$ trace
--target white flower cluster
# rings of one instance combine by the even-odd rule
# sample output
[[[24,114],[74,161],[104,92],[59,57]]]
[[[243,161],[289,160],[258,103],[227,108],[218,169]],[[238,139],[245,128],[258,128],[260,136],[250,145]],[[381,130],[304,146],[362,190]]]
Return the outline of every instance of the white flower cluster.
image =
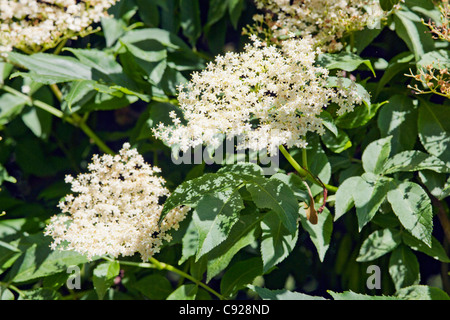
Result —
[[[355,105],[360,104],[363,99],[356,93],[356,84],[352,82],[350,86],[344,86],[342,78],[338,77],[338,87],[330,87],[328,70],[314,65],[316,57],[320,52],[314,49],[310,39],[294,39],[283,41],[280,48],[266,45],[253,36],[252,43],[248,44],[242,53],[229,52],[222,56],[217,56],[214,63],[209,63],[206,69],[198,73],[194,73],[190,82],[179,87],[178,101],[188,125],[183,125],[180,119],[172,112],[173,125],[166,126],[160,123],[153,131],[156,137],[164,141],[170,146],[176,145],[183,151],[201,144],[217,147],[220,143],[220,137],[238,137],[240,142],[237,149],[266,150],[271,154],[276,154],[280,145],[303,147],[307,144],[304,138],[307,132],[316,132],[320,134],[324,131],[320,114],[332,101],[339,106],[337,113],[341,114],[352,111]]]
[[[160,203],[160,198],[169,196],[169,192],[164,186],[165,180],[155,175],[161,170],[156,167],[151,167],[135,149],[131,149],[129,144],[125,143],[119,154],[114,156],[108,155],[99,156],[94,155],[93,160],[88,167],[89,173],[80,174],[76,179],[71,176],[66,176],[66,182],[71,184],[71,190],[78,195],[67,195],[64,201],[59,204],[60,209],[69,215],[54,215],[46,228],[45,234],[53,237],[52,249],[57,249],[61,244],[63,249],[76,251],[90,258],[108,254],[114,257],[121,256],[129,256],[139,252],[144,261],[159,251],[163,241],[170,241],[171,237],[168,231],[179,227],[179,222],[185,218],[188,208],[177,208],[169,212],[158,225],[163,207]]]
[[[386,14],[381,8],[379,4],[379,0],[338,0],[334,1],[324,0],[256,0],[256,4],[258,9],[267,11],[265,15],[255,15],[254,20],[260,23],[266,23],[270,28],[276,38],[282,38],[287,36],[291,32],[302,37],[311,36],[315,39],[317,46],[328,52],[338,51],[342,49],[342,44],[340,40],[346,33],[362,29],[367,26],[375,27]]]
[[[27,52],[34,52],[51,48],[57,45],[61,38],[70,38],[88,33],[92,30],[91,24],[99,22],[101,17],[106,16],[106,11],[118,0],[84,0],[80,1],[72,0],[0,0],[0,53],[11,51],[14,47]]]

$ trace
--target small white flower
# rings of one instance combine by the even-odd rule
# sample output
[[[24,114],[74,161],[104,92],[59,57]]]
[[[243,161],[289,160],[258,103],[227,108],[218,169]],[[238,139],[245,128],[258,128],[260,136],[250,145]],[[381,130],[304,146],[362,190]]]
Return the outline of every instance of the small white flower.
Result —
[[[47,0],[43,1],[33,0],[0,0],[0,54],[11,51],[14,47],[26,51],[36,51],[51,48],[57,45],[62,37],[66,37],[71,38],[75,36],[92,31],[92,24],[99,21],[101,17],[107,16],[107,11],[117,0],[95,0],[85,1],[63,0]]]
[[[257,8],[266,11],[265,20],[270,27],[275,37],[280,38],[293,34],[303,37],[311,36],[314,38],[316,45],[324,51],[340,51],[343,47],[340,39],[348,32],[360,30],[367,26],[374,28],[378,26],[380,21],[388,14],[381,9],[379,4],[379,0],[352,0],[344,1],[316,0],[296,0],[292,1],[284,0],[256,0]],[[253,19],[257,23],[262,24],[263,21],[260,14],[256,14]]]
[[[178,100],[187,124],[183,126],[174,112],[170,114],[173,122],[172,126],[158,125],[153,131],[156,137],[166,142],[169,146],[178,145],[182,151],[204,144],[214,146],[218,144],[220,136],[238,137],[239,149],[250,148],[256,150],[266,149],[272,154],[276,153],[280,144],[299,147],[305,147],[304,137],[309,132],[323,133],[322,121],[319,116],[322,111],[331,101],[339,105],[338,113],[343,113],[353,110],[354,105],[361,103],[354,87],[329,88],[328,83],[328,70],[314,66],[318,51],[314,49],[311,39],[306,38],[301,40],[293,39],[283,41],[281,49],[271,46],[262,45],[254,36],[255,42],[246,46],[243,53],[229,53],[218,57],[201,72],[193,74],[191,81],[180,89]],[[343,99],[350,95],[352,99]]]
[[[46,228],[45,234],[53,237],[52,248],[56,249],[61,247],[67,250],[73,250],[85,255],[90,259],[94,257],[108,254],[114,257],[123,256],[130,256],[138,252],[144,261],[159,251],[164,241],[171,241],[169,230],[179,228],[179,222],[185,218],[188,208],[176,208],[169,213],[159,222],[163,206],[160,202],[160,198],[170,196],[169,192],[164,186],[165,180],[154,173],[160,172],[159,168],[151,167],[135,149],[131,149],[129,144],[125,143],[117,157],[95,155],[88,168],[89,172],[81,174],[76,177],[66,176],[65,181],[71,184],[74,195],[69,194],[58,206],[65,215],[54,215]]]
[[[26,94],[30,93],[31,89],[32,88],[28,85],[23,85],[21,88],[21,92],[25,94]]]

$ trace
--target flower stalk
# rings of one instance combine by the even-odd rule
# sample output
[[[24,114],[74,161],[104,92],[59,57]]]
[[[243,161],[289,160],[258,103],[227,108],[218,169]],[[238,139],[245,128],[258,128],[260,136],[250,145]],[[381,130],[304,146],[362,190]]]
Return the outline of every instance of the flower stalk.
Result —
[[[335,192],[339,189],[335,186],[324,184],[319,178],[315,176],[309,171],[301,166],[300,165],[289,153],[283,145],[280,145],[279,148],[281,152],[285,157],[291,165],[297,172],[300,176],[301,178],[306,179],[314,184],[315,184],[328,190],[328,191]]]
[[[95,133],[86,123],[86,119],[81,117],[77,114],[73,114],[69,116],[65,114],[60,110],[46,103],[39,100],[33,98],[11,87],[6,85],[1,85],[0,89],[17,96],[25,100],[29,104],[39,108],[51,114],[56,117],[61,119],[71,124],[80,128],[103,152],[113,155],[114,153]],[[50,86],[50,87],[59,101],[61,101],[62,97],[58,88],[54,86]]]
[[[136,262],[115,260],[111,259],[107,257],[102,257],[106,260],[111,261],[117,261],[119,264],[133,266],[143,268],[163,270],[172,272],[177,274],[184,278],[188,279],[197,285],[203,288],[217,297],[221,300],[226,300],[226,298],[216,291],[204,283],[193,277],[187,273],[169,264],[159,261],[153,257],[149,258],[150,263],[141,262],[143,263]]]

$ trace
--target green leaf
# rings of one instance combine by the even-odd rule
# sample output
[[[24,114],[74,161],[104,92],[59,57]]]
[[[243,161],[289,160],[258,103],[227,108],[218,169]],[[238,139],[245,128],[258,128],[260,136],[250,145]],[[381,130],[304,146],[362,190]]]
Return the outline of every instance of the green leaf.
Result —
[[[98,296],[101,301],[105,294],[114,283],[114,279],[119,275],[120,270],[120,266],[119,262],[115,261],[110,261],[99,264],[94,270],[93,273],[93,284]]]
[[[398,35],[406,44],[410,50],[414,53],[416,61],[419,61],[422,56],[426,53],[433,50],[435,48],[433,40],[431,34],[426,26],[422,23],[421,18],[411,11],[405,9],[396,11],[394,15],[395,30]]]
[[[393,210],[399,219],[402,225],[415,237],[431,247],[431,242],[433,226],[433,213],[430,199],[424,190],[418,184],[407,181],[397,185],[395,189],[391,190],[387,193],[387,198],[392,207]]]
[[[335,270],[337,275],[342,275],[345,270],[346,272],[346,268],[348,264],[348,261],[351,255],[354,256],[354,253],[352,253],[353,241],[352,236],[350,233],[346,233],[343,237],[341,241],[339,243],[337,249],[335,261]]]
[[[135,91],[138,89],[133,79],[132,79],[125,74],[121,65],[116,61],[116,57],[112,53],[93,49],[82,49],[66,48],[65,50],[71,52],[78,58],[80,62],[92,69],[92,78],[97,81],[96,88],[109,94],[113,94],[112,90],[117,90],[123,93],[137,96],[145,101],[149,101],[143,97],[145,96]],[[104,83],[110,84],[110,86],[104,85]],[[103,89],[101,88],[108,88],[108,90]]]
[[[203,279],[204,274],[207,268],[207,258],[208,257],[204,256],[202,257],[196,261],[192,259],[190,262],[189,271],[192,276],[196,279],[202,281]]]
[[[8,77],[14,66],[11,64],[4,62],[0,62],[0,85],[4,84],[4,80]]]
[[[188,45],[176,35],[169,31],[157,28],[143,28],[129,31],[121,38],[121,41],[125,43],[138,43],[150,40],[155,40],[159,42],[166,47],[176,50],[184,50],[191,51]],[[116,44],[119,49],[120,46]]]
[[[9,175],[7,171],[3,166],[4,165],[0,164],[0,185],[2,185],[4,181],[8,182],[15,183],[17,182],[16,178],[13,177]]]
[[[256,257],[237,262],[226,271],[222,278],[220,285],[221,294],[226,297],[231,297],[238,291],[243,288],[248,284],[252,283],[255,278],[263,273],[263,266],[260,257]]]
[[[22,120],[29,129],[38,137],[44,140],[48,138],[51,132],[52,119],[52,115],[45,111],[41,109],[34,107],[25,107],[25,108],[22,114]]]
[[[262,178],[252,180],[252,183],[247,186],[248,191],[250,192],[255,203],[260,208],[271,209],[277,214],[279,219],[291,234],[295,233],[297,229],[298,209],[298,203],[292,191],[288,185],[277,179],[270,179],[266,181]]]
[[[11,267],[14,262],[22,255],[22,251],[16,247],[18,246],[19,240],[16,240],[16,241],[8,243],[1,241],[0,242],[0,274],[2,273],[10,267]]]
[[[21,97],[8,93],[4,93],[4,94],[0,96],[0,125],[6,125],[21,113],[24,107],[28,102],[28,101]]]
[[[288,175],[281,173],[277,173],[270,177],[272,178],[269,179],[277,179],[289,186],[297,200],[301,202],[305,202],[309,204],[309,196],[308,191],[303,183],[303,181],[298,175],[294,174],[293,173]]]
[[[69,92],[62,98],[67,102],[67,104],[70,111],[72,109],[72,105],[79,101],[84,97],[91,91],[94,90],[94,85],[95,81],[89,80],[81,80],[77,81],[73,81],[71,84]]]
[[[20,242],[19,249],[25,253],[14,263],[9,275],[14,283],[21,283],[61,272],[66,271],[69,266],[78,265],[88,262],[87,258],[73,251],[52,251],[50,248],[51,239],[40,234],[23,237]],[[37,265],[36,261],[40,261]]]
[[[58,290],[65,284],[67,284],[67,281],[71,275],[70,273],[65,272],[61,272],[45,277],[43,280],[42,286],[53,290]],[[74,271],[72,268],[72,272]],[[76,269],[75,272],[77,272]]]
[[[135,128],[136,140],[147,139],[152,137],[152,128],[154,128],[160,123],[167,125],[171,125],[172,121],[169,115],[170,111],[174,111],[178,116],[182,115],[180,110],[175,106],[169,103],[165,103],[157,102],[152,101],[148,106],[147,110],[141,115]]]
[[[400,300],[402,299],[396,297],[390,296],[375,296],[357,293],[354,292],[350,290],[351,291],[345,291],[341,293],[334,292],[330,290],[326,291],[332,296],[334,300]]]
[[[96,83],[95,88],[98,92],[93,99],[85,103],[82,103],[82,112],[88,112],[102,110],[113,110],[123,108],[137,102],[139,98],[136,96],[129,95],[125,95],[119,90],[115,90],[114,87],[103,86]],[[89,93],[87,96],[89,97]]]
[[[227,3],[229,3],[229,7],[228,8],[230,20],[234,28],[234,29],[238,29],[238,25],[239,19],[243,11],[245,1],[243,0],[231,0]]]
[[[414,59],[414,55],[409,51],[401,53],[394,57],[389,61],[389,64],[380,80],[379,81],[375,91],[374,98],[375,99],[377,98],[382,90],[387,84],[391,82],[391,80],[401,72],[407,72],[408,68],[411,68],[415,64],[411,61]],[[402,73],[401,77],[404,77]]]
[[[367,239],[362,244],[356,261],[363,262],[372,261],[392,251],[401,243],[401,238],[399,230],[387,229],[381,229],[383,230],[378,230],[369,235]]]
[[[121,54],[120,59],[124,67],[124,72],[134,79],[143,90],[150,90],[151,85],[156,86],[160,86],[167,68],[167,58],[158,59],[165,53],[165,50],[151,52],[146,52],[144,51],[142,55],[138,55],[133,45],[122,42],[123,46],[127,51],[127,52]],[[158,96],[165,97],[165,92],[157,92],[154,87],[152,90],[152,94]],[[144,58],[149,59],[154,59],[155,61],[144,60]],[[159,43],[155,41],[156,44],[160,45]]]
[[[198,203],[195,211],[193,215],[193,220],[199,234],[198,245],[197,260],[202,256],[217,246],[227,238],[233,226],[239,219],[239,213],[244,207],[242,199],[239,193],[239,187],[232,189],[226,189],[220,192],[205,195]]]
[[[340,153],[346,150],[352,146],[352,143],[349,137],[345,131],[339,128],[337,128],[337,133],[335,136],[330,130],[326,129],[324,134],[322,135],[321,136],[322,141],[326,147],[335,153]]]
[[[352,33],[354,38],[354,47],[355,51],[357,54],[361,54],[365,48],[371,44],[383,30],[383,24],[381,27],[373,28],[374,29],[365,28],[361,30],[355,31]]]
[[[135,15],[137,10],[138,10],[138,7],[135,1],[123,1],[125,2],[120,2],[112,6],[108,11],[111,15],[118,19],[120,19],[119,18],[125,22],[126,22],[128,26],[130,23],[131,18]]]
[[[25,55],[15,52],[8,53],[8,58],[13,62],[23,66],[31,72],[25,73],[16,73],[11,76],[19,75],[28,77],[39,83],[48,84],[78,80],[92,80],[92,71],[90,67],[71,57],[63,56],[56,56],[52,54],[40,53],[29,55]]]
[[[6,241],[12,237],[19,237],[24,233],[28,233],[31,231],[27,227],[33,224],[31,219],[27,218],[10,219],[4,219],[4,216],[0,221],[0,238]],[[38,231],[42,227],[37,227]],[[16,203],[20,205],[20,202]]]
[[[262,177],[264,173],[261,167],[253,163],[241,162],[237,162],[239,163],[233,164],[225,165],[216,172],[219,173],[232,173],[237,176],[242,178],[243,179],[248,181],[253,179],[256,177]]]
[[[430,154],[435,156],[446,162],[450,167],[450,122],[446,121],[450,116],[450,107],[448,106],[435,104],[422,100],[421,101],[419,107],[418,129],[420,141],[424,147]]]
[[[397,154],[387,160],[384,166],[382,173],[385,174],[390,174],[398,172],[410,172],[422,170],[431,170],[439,173],[443,172],[448,173],[450,172],[450,166],[446,165],[443,161],[438,158],[434,156],[429,155],[421,151],[415,150],[410,151],[405,151]]]
[[[95,49],[77,49],[68,47],[63,50],[68,51],[74,54],[78,59],[81,63],[106,75],[112,75],[117,74],[122,72],[122,68],[120,64],[116,60],[112,53]]]
[[[125,34],[126,30],[126,25],[125,21],[111,17],[101,17],[101,24],[104,35],[106,41],[106,45],[107,47],[111,47],[121,36]]]
[[[171,284],[169,280],[165,277],[159,274],[154,274],[143,277],[134,283],[132,287],[136,289],[148,298],[152,300],[164,300],[172,293],[173,289]]]
[[[245,214],[247,215],[242,215],[238,222],[233,227],[228,238],[218,246],[211,251],[207,255],[208,262],[207,267],[207,282],[208,282],[227,267],[234,255],[243,248],[255,242],[261,232],[259,225],[264,216],[260,216],[253,214]]]
[[[195,45],[196,41],[200,36],[202,31],[200,15],[200,11],[199,2],[196,0],[180,0],[180,20],[181,18],[180,24],[183,30],[183,34],[187,37],[192,45]]]
[[[160,1],[156,0],[137,0],[136,2],[138,5],[138,13],[140,17],[145,24],[150,27],[158,27],[160,23],[160,14],[158,6],[164,7],[165,6],[160,4]]]
[[[416,256],[408,247],[404,245],[399,245],[392,253],[389,262],[389,273],[394,283],[396,290],[413,285],[419,284],[420,280],[420,270],[419,263]]]
[[[303,208],[299,209],[301,222],[303,229],[307,231],[311,239],[317,250],[319,257],[320,261],[323,262],[327,251],[330,245],[333,228],[333,219],[329,210],[325,207],[322,213],[318,213],[318,223],[314,225],[309,222],[306,217],[305,209]],[[321,205],[317,204],[316,209]]]
[[[376,74],[369,59],[364,59],[355,54],[347,52],[342,52],[340,53],[331,54],[329,53],[323,53],[317,57],[317,61],[318,65],[326,68],[330,70],[337,69],[346,71],[351,72],[357,69],[362,64],[366,65],[376,78]]]
[[[431,243],[431,247],[425,244],[407,232],[402,232],[402,238],[403,242],[412,249],[424,253],[433,258],[442,262],[446,263],[450,263],[450,259],[447,254],[445,250],[440,243],[435,237],[432,237]]]
[[[379,0],[381,8],[385,11],[390,11],[394,6],[395,5],[400,3],[400,0]]]
[[[326,128],[331,132],[337,137],[338,135],[338,129],[332,116],[329,112],[325,111],[322,111],[319,116],[322,120],[322,122],[325,128]]]
[[[417,68],[425,68],[430,65],[431,65],[435,68],[439,69],[448,68],[450,67],[450,50],[446,50],[442,49],[440,50],[432,51],[427,53],[422,56],[421,60],[417,62]]]
[[[450,177],[443,173],[439,173],[431,171],[424,170],[419,172],[419,176],[421,181],[425,186],[430,193],[439,200],[445,199],[446,197],[450,195]]]
[[[217,0],[209,0],[209,6],[207,18],[207,22],[204,29],[208,30],[211,26],[217,22],[226,14],[229,1]]]
[[[365,104],[355,107],[354,111],[347,113],[336,118],[336,125],[341,128],[346,129],[351,129],[360,127],[366,125],[371,119],[375,117],[379,109],[385,102],[378,103],[374,104],[370,104],[370,101],[367,100]]]
[[[196,296],[198,292],[198,286],[194,284],[186,284],[188,285],[183,285],[179,287],[168,296],[166,300],[195,300]]]
[[[310,172],[317,177],[324,183],[328,183],[331,178],[331,172],[332,168],[327,156],[321,145],[320,140],[316,134],[316,139],[312,139],[308,140],[309,148],[307,148],[308,167]],[[323,191],[323,187],[314,184],[309,187],[314,197]]]
[[[391,142],[392,136],[388,136],[388,137],[377,140],[370,143],[365,149],[362,155],[362,162],[365,172],[371,172],[369,173],[379,174],[383,172],[383,167],[390,154],[391,150]]]
[[[1,301],[6,300],[14,300],[14,295],[4,284],[0,284],[0,299]]]
[[[285,259],[293,250],[296,244],[298,236],[298,231],[293,235],[286,229],[276,214],[272,211],[267,214],[261,223],[261,228],[262,232],[261,239],[261,254],[263,262],[263,269],[264,273]]]
[[[293,292],[285,289],[277,290],[272,290],[265,288],[249,285],[248,288],[255,292],[264,300],[326,300],[325,298],[317,296],[313,296],[305,294],[298,292]]]
[[[366,107],[370,110],[371,102],[370,95],[366,89],[360,84],[355,82],[348,78],[340,78],[332,76],[327,78],[328,86],[333,87],[351,88],[356,85],[356,90],[357,94],[361,97],[362,101]],[[345,114],[346,115],[341,116],[336,119],[336,123],[340,122],[344,125],[346,121],[339,119],[344,119],[351,114],[353,114],[359,109],[358,105],[353,112]],[[365,123],[359,125],[352,122],[352,125],[360,126]],[[366,114],[364,118],[368,118]]]
[[[166,216],[169,211],[179,206],[184,205],[193,207],[197,205],[198,201],[208,193],[217,192],[227,188],[234,187],[242,183],[242,180],[236,179],[236,176],[230,173],[223,173],[221,174],[206,174],[198,178],[187,181],[184,182],[175,189],[165,203],[161,214],[160,221]]]
[[[24,290],[22,292],[22,296],[19,297],[19,300],[61,300],[62,297],[60,293],[54,290],[47,288],[34,288],[36,289]]]
[[[391,148],[393,154],[406,150],[410,150],[414,147],[417,137],[417,120],[418,114],[416,106],[414,104],[412,99],[405,95],[396,95],[388,99],[388,103],[382,106],[377,119],[379,129],[382,137],[392,136],[391,143]]]
[[[396,296],[402,299],[407,300],[450,300],[450,298],[448,294],[439,288],[422,285],[413,285],[408,287],[402,288],[396,292]]]
[[[368,173],[366,173],[356,181],[354,190],[353,191],[353,197],[355,204],[358,221],[359,230],[361,230],[367,223],[371,221],[386,198],[388,192],[392,187],[391,180]]]
[[[197,253],[198,249],[199,239],[199,234],[195,225],[193,219],[191,219],[188,226],[185,234],[182,239],[182,252],[181,257],[178,263],[181,265],[183,263],[189,258],[193,256]]]
[[[135,43],[130,43],[125,41],[121,41],[122,43],[127,49],[134,57],[147,62],[158,62],[163,60],[167,58],[168,53],[166,47],[157,41],[152,40],[146,41]],[[139,64],[145,69],[145,65]]]
[[[334,220],[337,220],[347,212],[354,206],[353,192],[356,186],[361,178],[359,176],[355,176],[345,179],[340,185],[336,193],[335,198],[336,196],[335,205],[335,216]]]
[[[43,140],[47,140],[51,134],[52,124],[52,118],[53,118],[51,114],[41,109],[34,106],[26,106],[22,113],[22,120],[29,129],[39,138]],[[53,95],[49,88],[35,83],[31,84],[38,88],[35,90],[31,89],[30,95],[33,92],[33,98],[41,101],[46,103],[50,105],[54,105]]]

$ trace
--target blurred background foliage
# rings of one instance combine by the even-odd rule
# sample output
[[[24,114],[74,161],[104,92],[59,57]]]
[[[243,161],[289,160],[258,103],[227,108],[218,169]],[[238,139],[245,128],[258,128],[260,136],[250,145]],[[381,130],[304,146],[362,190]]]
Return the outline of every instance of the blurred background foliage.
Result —
[[[76,254],[50,252],[50,240],[42,235],[42,230],[51,215],[58,213],[57,202],[71,190],[64,182],[64,175],[84,172],[92,154],[118,150],[127,140],[143,154],[148,162],[161,167],[171,191],[183,182],[217,170],[218,166],[192,165],[178,166],[172,163],[169,148],[151,136],[151,128],[160,122],[169,123],[168,111],[180,112],[176,105],[176,85],[188,80],[192,72],[200,70],[217,55],[230,51],[240,51],[247,40],[241,29],[251,23],[257,8],[250,0],[128,0],[119,2],[109,11],[115,16],[101,20],[101,31],[76,40],[68,40],[63,50],[51,59],[44,59],[50,50],[37,62],[18,52],[11,55],[12,64],[0,63],[0,85],[6,84],[10,89],[0,88],[0,210],[6,213],[0,219],[0,297],[4,299],[15,297],[38,299],[97,299],[100,293],[94,289],[94,282],[101,278],[105,284],[104,299],[165,299],[174,292],[179,278],[164,271],[121,265],[121,271],[108,270],[99,276],[93,272],[99,261],[88,262]],[[363,64],[353,71],[353,75],[371,94],[372,105],[338,120],[336,129],[339,135],[327,133],[320,138],[311,136],[309,154],[312,170],[325,176],[336,186],[350,177],[364,173],[361,158],[370,142],[392,135],[392,155],[407,150],[428,151],[425,137],[442,122],[448,138],[449,101],[437,95],[417,97],[406,86],[414,81],[404,75],[409,69],[425,63],[430,54],[441,54],[449,48],[445,42],[435,41],[420,20],[438,17],[438,11],[431,1],[409,0],[401,13],[390,17],[386,27],[354,33],[354,53],[369,61],[375,74]],[[254,284],[273,290],[289,290],[329,298],[327,290],[338,292],[350,290],[359,293],[378,295],[392,295],[397,289],[389,273],[390,256],[384,255],[372,261],[357,261],[363,243],[369,235],[381,228],[394,228],[399,224],[388,203],[383,203],[373,221],[360,232],[354,210],[333,223],[332,232],[321,246],[322,256],[306,231],[299,233],[297,244],[288,257],[269,273],[257,278]],[[438,260],[421,251],[405,250],[408,267],[417,269],[421,284],[428,284],[450,293],[448,258],[449,244],[445,239],[443,228],[436,220],[433,235],[442,246]],[[399,172],[397,177],[421,182],[448,214],[448,174],[426,170],[418,172]],[[177,266],[181,252],[181,238],[175,235],[175,243],[158,254],[158,260]],[[67,290],[65,283],[69,276],[65,269],[74,263],[82,266],[82,290]],[[367,290],[367,266],[377,264],[383,272],[381,290]],[[235,255],[232,264],[252,258],[257,247],[249,245]],[[187,261],[179,267],[201,279],[204,271],[203,266]],[[54,115],[32,106],[32,99],[51,106],[62,112]],[[256,295],[250,290],[241,290],[234,299],[257,299]],[[210,281],[210,286],[219,290],[221,274]],[[102,148],[97,144],[89,129],[107,145]],[[450,163],[448,140],[442,159]],[[211,298],[207,292],[200,290],[196,299]],[[282,162],[281,168],[290,173],[289,163]],[[29,93],[21,94],[23,86],[31,88]],[[301,158],[300,154],[293,151],[293,156]]]

